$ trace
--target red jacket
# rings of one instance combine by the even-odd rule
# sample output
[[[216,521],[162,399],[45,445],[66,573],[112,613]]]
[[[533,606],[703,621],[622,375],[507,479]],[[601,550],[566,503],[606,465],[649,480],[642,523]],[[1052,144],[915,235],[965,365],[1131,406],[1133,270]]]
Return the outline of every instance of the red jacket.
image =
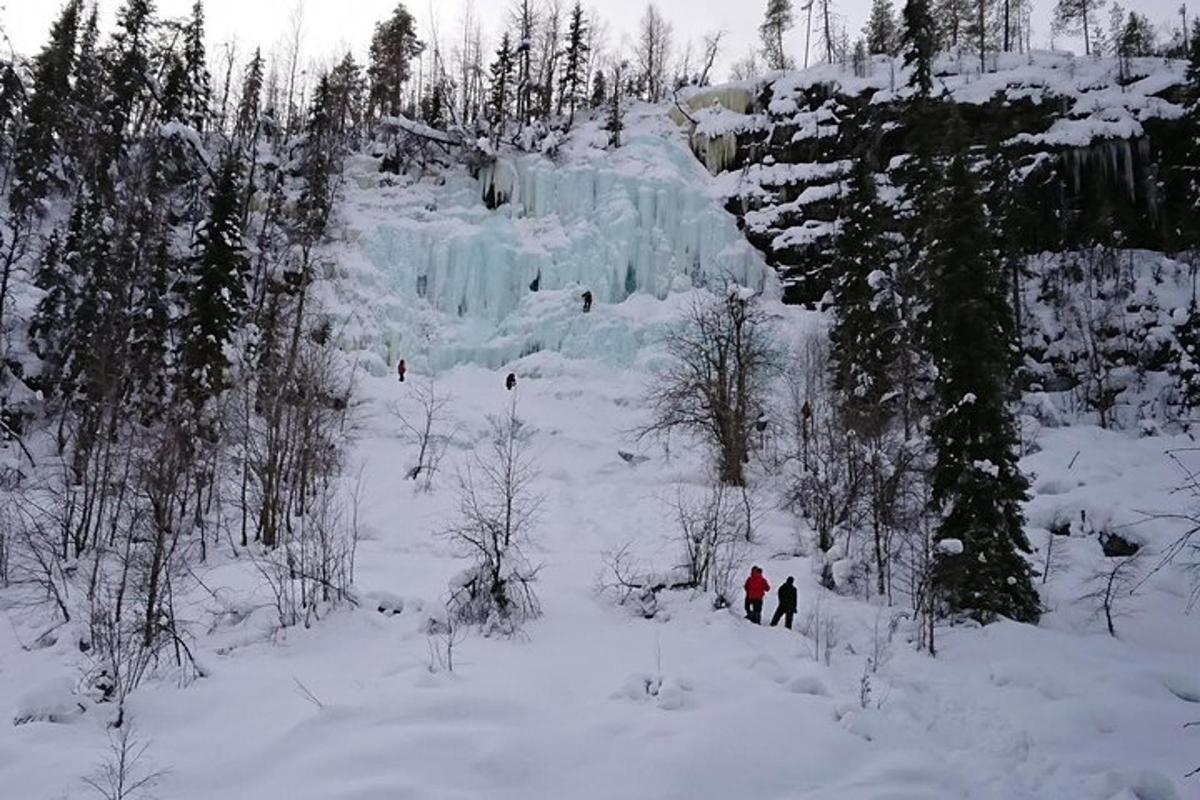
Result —
[[[745,583],[745,590],[747,599],[755,601],[764,599],[770,588],[769,583],[761,573],[752,573]]]

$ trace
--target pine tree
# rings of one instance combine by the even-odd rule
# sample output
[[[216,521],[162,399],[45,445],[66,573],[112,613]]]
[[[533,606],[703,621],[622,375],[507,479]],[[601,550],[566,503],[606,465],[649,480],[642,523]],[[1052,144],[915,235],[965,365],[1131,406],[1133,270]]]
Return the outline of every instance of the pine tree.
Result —
[[[332,117],[334,100],[328,75],[322,75],[314,92],[308,118],[306,123],[300,157],[301,192],[297,204],[298,222],[296,232],[301,245],[308,248],[324,235],[333,209],[334,199],[333,172],[339,156]]]
[[[931,477],[934,509],[942,515],[934,537],[938,543],[934,582],[951,613],[966,613],[986,624],[1000,616],[1035,623],[1040,614],[1039,600],[1022,553],[1030,552],[1021,507],[1028,485],[1017,464],[1015,426],[1008,403],[1011,392],[1014,358],[1011,314],[1008,308],[1005,275],[990,244],[992,238],[979,188],[964,152],[958,152],[951,161],[932,240],[932,352],[937,371],[935,383],[937,410],[930,432],[936,460]]]
[[[867,51],[871,55],[895,55],[899,45],[900,36],[895,12],[893,7],[892,0],[873,0],[870,16],[864,31],[866,38]]]
[[[69,0],[51,30],[50,41],[34,60],[33,67],[32,96],[26,110],[25,119],[14,144],[13,168],[15,180],[9,199],[10,206],[15,212],[22,213],[33,209],[46,197],[54,184],[62,182],[62,175],[56,164],[62,155],[60,149],[63,130],[68,121],[62,115],[71,91],[70,82],[79,27],[80,0]]]
[[[329,74],[332,103],[333,128],[336,134],[344,136],[361,125],[364,115],[363,102],[366,90],[366,85],[361,69],[351,53],[347,53]]]
[[[389,116],[401,115],[403,107],[403,91],[411,75],[410,62],[424,51],[424,44],[417,38],[415,20],[403,4],[399,3],[388,20],[377,24],[371,44],[368,74],[371,86],[370,91],[371,106],[374,113]]]
[[[769,70],[782,70],[792,68],[793,62],[786,54],[783,38],[785,33],[794,25],[794,13],[792,0],[768,0],[764,20],[758,29],[763,46],[763,55]]]
[[[185,109],[187,105],[188,81],[187,69],[183,60],[173,53],[168,53],[165,58],[166,76],[159,98],[157,113],[159,121],[165,123],[184,122],[188,115]]]
[[[904,62],[905,66],[911,69],[909,83],[921,97],[927,98],[932,94],[933,80],[933,60],[937,51],[937,34],[935,24],[930,12],[929,0],[906,0],[903,12],[904,28],[903,32]]]
[[[150,52],[154,10],[152,0],[127,0],[117,14],[117,29],[106,60],[108,62],[104,85],[106,90],[101,101],[101,116],[97,139],[99,164],[97,174],[103,177],[105,167],[120,162],[125,149],[128,135],[135,132],[129,129],[140,117],[141,106],[145,103],[151,68]]]
[[[616,148],[621,146],[621,134],[624,128],[621,100],[621,94],[622,78],[625,64],[614,65],[613,74],[613,89],[611,93],[610,110],[605,129],[609,132],[609,146]]]
[[[60,231],[54,230],[48,238],[33,282],[43,293],[30,322],[29,337],[33,352],[43,363],[37,385],[50,397],[63,393],[63,368],[67,346],[66,338],[71,326],[77,300],[76,295],[75,277],[70,270]],[[76,208],[68,229],[76,233],[79,225],[77,217],[82,211]]]
[[[241,214],[241,164],[234,155],[225,159],[212,192],[208,218],[198,231],[194,242],[189,274],[184,285],[184,306],[180,382],[179,387],[182,397],[199,414],[207,401],[218,395],[228,387],[227,371],[229,363],[226,351],[232,342],[245,314],[248,261],[242,241]]]
[[[98,195],[80,197],[73,208],[61,250],[47,249],[34,282],[44,293],[31,320],[29,332],[32,347],[43,363],[43,382],[65,399],[72,399],[77,389],[83,389],[89,371],[94,378],[98,371],[98,362],[109,345],[101,329],[107,306],[113,298],[110,266],[113,226]]]
[[[1102,5],[1102,0],[1057,0],[1054,11],[1054,25],[1057,30],[1069,33],[1076,33],[1082,35],[1086,54],[1092,54],[1094,50],[1095,36],[1100,31],[1096,17]]]
[[[64,115],[66,122],[63,145],[76,180],[90,186],[99,185],[99,172],[108,167],[99,159],[97,144],[102,121],[102,101],[105,83],[104,68],[99,50],[98,6],[94,3],[82,28],[74,72],[74,82],[67,107],[69,111]]]
[[[974,46],[979,57],[980,73],[986,72],[986,54],[992,43],[993,24],[992,15],[995,0],[972,0],[971,13],[966,32]]]
[[[1143,15],[1135,11],[1131,11],[1127,17],[1116,45],[1118,54],[1121,58],[1126,59],[1146,57],[1154,55],[1156,43],[1156,35],[1153,24]]]
[[[936,21],[937,49],[957,52],[967,48],[972,17],[972,0],[932,0],[930,7],[933,17]]]
[[[192,10],[192,16],[184,30],[183,57],[184,71],[186,78],[183,107],[183,121],[199,132],[203,132],[209,115],[211,98],[211,77],[208,70],[204,39],[205,31],[203,0],[195,0]]]
[[[256,135],[261,108],[261,100],[264,78],[264,64],[260,48],[256,48],[255,53],[245,72],[235,126],[235,136],[240,139],[253,139]]]
[[[561,114],[566,103],[569,107],[572,120],[576,109],[586,90],[586,79],[587,57],[590,49],[584,13],[580,0],[577,0],[571,11],[567,35],[567,45],[562,73],[559,84],[559,96],[557,112]]]
[[[515,62],[509,32],[504,32],[495,59],[490,68],[491,78],[490,121],[498,137],[508,119],[514,78]]]
[[[603,70],[597,70],[593,83],[592,91],[590,101],[590,105],[593,109],[601,107],[607,102],[608,96],[608,91],[607,80]]]
[[[886,229],[886,210],[879,199],[868,155],[861,153],[855,160],[847,192],[843,198],[839,215],[842,222],[830,271],[834,276],[832,305],[834,320],[831,332],[834,388],[838,393],[844,418],[852,429],[869,436],[874,435],[886,420],[895,415],[897,398],[894,371],[899,358],[898,345],[899,316],[894,293],[892,265],[894,246]]]

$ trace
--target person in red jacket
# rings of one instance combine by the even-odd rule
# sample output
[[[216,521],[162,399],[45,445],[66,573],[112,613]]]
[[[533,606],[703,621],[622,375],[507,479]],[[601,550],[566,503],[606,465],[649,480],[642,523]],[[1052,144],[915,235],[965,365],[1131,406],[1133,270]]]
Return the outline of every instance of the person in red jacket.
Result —
[[[765,595],[770,591],[770,586],[763,573],[761,567],[753,566],[749,577],[746,581],[744,586],[746,598],[745,603],[746,618],[756,624],[761,624],[761,617]]]
[[[405,359],[400,359],[397,366],[397,370],[399,382],[404,382],[407,370],[406,363]]]

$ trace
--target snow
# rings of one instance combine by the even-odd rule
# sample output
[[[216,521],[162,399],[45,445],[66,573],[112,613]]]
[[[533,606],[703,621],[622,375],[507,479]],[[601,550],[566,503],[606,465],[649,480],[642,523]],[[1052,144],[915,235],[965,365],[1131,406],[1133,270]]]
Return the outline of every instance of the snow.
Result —
[[[961,555],[964,551],[964,546],[962,541],[958,539],[943,539],[938,542],[936,548],[938,552],[948,555]]]
[[[430,672],[426,622],[462,565],[433,534],[450,517],[455,501],[450,476],[430,495],[416,493],[397,468],[409,455],[386,408],[406,388],[386,379],[371,379],[350,472],[362,465],[367,482],[359,581],[361,604],[271,642],[268,610],[251,611],[199,638],[197,650],[212,675],[182,689],[167,677],[137,692],[129,713],[155,767],[169,770],[163,797],[415,798],[810,797],[867,800],[881,797],[1025,799],[1192,796],[1182,775],[1193,766],[1198,739],[1180,726],[1197,717],[1195,666],[1200,644],[1175,575],[1152,582],[1129,601],[1138,614],[1117,641],[1106,636],[1074,601],[1076,581],[1102,558],[1094,538],[1070,536],[1071,571],[1047,589],[1051,610],[1040,628],[1009,623],[939,630],[941,653],[935,661],[912,650],[902,621],[890,661],[874,677],[868,707],[859,706],[859,685],[876,615],[901,612],[831,595],[817,587],[808,558],[791,556],[794,522],[776,511],[767,516],[754,558],[773,580],[796,574],[802,619],[818,597],[839,623],[841,640],[828,667],[813,660],[811,640],[798,632],[755,627],[689,593],[666,593],[667,619],[640,620],[593,593],[602,551],[629,540],[656,563],[670,564],[675,551],[663,498],[673,483],[702,481],[703,461],[695,449],[645,450],[650,459],[633,471],[616,455],[637,408],[645,371],[540,354],[518,362],[520,410],[533,424],[547,507],[537,531],[544,615],[517,641],[469,635],[457,648],[455,673]],[[1083,428],[1049,430],[1026,464],[1040,483],[1061,474],[1071,488],[1064,494],[1034,494],[1030,525],[1049,502],[1065,508],[1171,508],[1171,468],[1163,450],[1178,443]],[[0,782],[13,797],[86,797],[77,776],[100,757],[108,708],[93,704],[70,725],[41,722],[6,729],[0,740]],[[79,657],[68,635],[52,647],[23,653],[14,639],[36,625],[10,611],[11,625],[0,626],[0,708],[22,708],[24,688],[52,680],[59,708]],[[465,430],[451,457],[460,461],[482,433],[484,416],[507,403],[500,372],[465,364],[440,376]],[[192,613],[199,629],[208,629],[218,609],[254,584],[251,567],[222,557],[200,575],[216,596],[198,595]]]

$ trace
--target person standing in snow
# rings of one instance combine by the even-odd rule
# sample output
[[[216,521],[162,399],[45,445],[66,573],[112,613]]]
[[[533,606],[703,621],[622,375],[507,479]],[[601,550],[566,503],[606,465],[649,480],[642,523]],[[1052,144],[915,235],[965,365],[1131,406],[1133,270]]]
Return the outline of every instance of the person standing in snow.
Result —
[[[797,593],[793,577],[789,576],[784,583],[777,591],[778,606],[769,625],[776,626],[782,617],[786,629],[792,629],[793,619],[797,609]]]
[[[764,599],[770,588],[761,568],[757,566],[753,566],[749,577],[746,581],[744,586],[746,598],[745,603],[746,619],[756,624],[761,624],[761,618]]]
[[[592,294],[589,290],[585,290],[582,295],[583,303],[583,312],[586,313],[590,312],[593,298]]]
[[[398,363],[397,370],[399,382],[404,383],[406,374],[407,371],[406,362],[404,359],[400,359]]]
[[[507,390],[511,391],[515,388],[517,381],[515,373],[509,373],[506,379],[505,384]]]

